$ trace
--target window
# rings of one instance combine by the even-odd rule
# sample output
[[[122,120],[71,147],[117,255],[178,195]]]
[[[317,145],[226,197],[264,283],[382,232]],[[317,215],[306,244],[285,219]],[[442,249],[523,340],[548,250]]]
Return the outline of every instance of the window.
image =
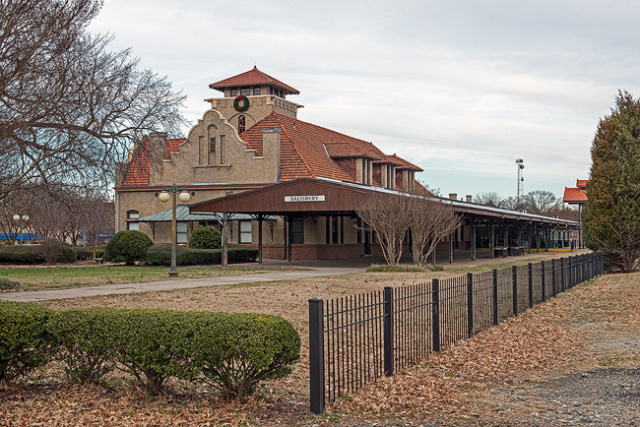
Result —
[[[304,221],[300,219],[298,219],[293,221],[292,226],[293,231],[292,234],[292,243],[297,243],[301,244],[304,243]]]
[[[231,88],[230,91],[230,97],[236,97],[238,92],[237,89],[238,88]]]
[[[332,219],[331,238],[331,242],[334,243],[339,243],[339,225],[340,217],[333,217]]]
[[[186,244],[187,242],[187,223],[185,222],[177,222],[177,232],[176,237],[178,245],[179,244]]]
[[[216,139],[215,137],[211,137],[210,140],[210,145],[209,150],[210,148],[210,153],[215,153],[216,149]]]
[[[126,212],[127,222],[127,230],[132,230],[139,231],[139,223],[137,222],[139,218],[139,212],[136,210],[131,210]]]
[[[251,92],[249,87],[245,87],[240,89],[240,92],[242,96],[250,96]]]
[[[250,221],[240,221],[239,224],[239,243],[252,243],[252,222]]]
[[[256,96],[261,94],[261,88],[259,87],[254,87],[253,90],[253,95]]]
[[[240,134],[244,132],[245,130],[245,117],[244,115],[240,115],[238,118],[238,131]]]

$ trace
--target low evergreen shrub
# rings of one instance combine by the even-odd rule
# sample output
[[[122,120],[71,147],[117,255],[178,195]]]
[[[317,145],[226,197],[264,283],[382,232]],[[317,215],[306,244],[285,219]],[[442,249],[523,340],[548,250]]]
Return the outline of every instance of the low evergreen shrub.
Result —
[[[12,246],[4,246],[0,247],[0,263],[19,264],[40,264],[46,262],[45,258],[38,252],[38,246],[24,245],[14,245]]]
[[[17,281],[2,277],[0,277],[0,290],[18,290],[22,289],[22,285]]]
[[[197,249],[219,249],[221,246],[221,234],[215,227],[209,226],[202,226],[194,229],[189,240],[188,244],[190,248]]]
[[[176,377],[188,380],[195,379],[199,371],[199,367],[191,362],[190,344],[194,339],[191,317],[192,313],[155,309],[132,309],[121,310],[119,315],[120,327],[115,333],[116,343],[114,348],[117,361],[125,367],[127,371],[135,377],[138,384],[148,393],[152,395],[158,394],[169,377]]]
[[[50,360],[51,350],[46,329],[46,324],[53,311],[38,304],[7,301],[0,301],[0,381],[11,381],[26,374],[30,371],[45,364]]]
[[[413,265],[372,265],[367,268],[366,272],[420,272],[425,271],[421,268]]]
[[[193,325],[195,330],[192,354],[194,360],[200,367],[206,383],[221,391],[225,397],[243,400],[254,392],[259,382],[288,375],[291,371],[291,365],[299,359],[300,337],[289,321],[276,316],[251,313],[232,314],[228,313],[203,313],[194,314]]]
[[[176,250],[176,261],[177,265],[209,265],[221,263],[221,249],[195,249],[178,246]],[[144,263],[150,265],[164,265],[169,266],[171,259],[171,244],[155,244],[148,249],[144,259]],[[238,263],[255,261],[258,255],[258,249],[250,248],[239,245],[229,245],[228,256],[229,263]]]
[[[124,262],[129,265],[133,265],[137,261],[143,260],[148,248],[154,244],[149,237],[144,233],[135,230],[119,231],[113,236],[107,244],[104,256],[104,261],[119,262]]]
[[[114,348],[117,343],[116,337],[121,327],[121,310],[105,307],[93,307],[59,311],[50,316],[47,326],[53,345],[57,348],[56,359],[62,362],[68,378],[71,382],[96,382],[115,368],[114,357]]]

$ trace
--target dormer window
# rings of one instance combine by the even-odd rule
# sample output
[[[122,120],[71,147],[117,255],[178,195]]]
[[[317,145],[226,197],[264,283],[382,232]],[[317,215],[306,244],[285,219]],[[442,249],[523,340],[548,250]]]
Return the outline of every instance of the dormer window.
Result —
[[[230,91],[230,97],[234,97],[234,98],[236,97],[238,93],[237,88],[231,88]]]
[[[251,91],[249,87],[245,87],[240,89],[240,92],[242,96],[249,96],[251,95]]]
[[[261,89],[258,85],[258,87],[254,87],[253,90],[253,95],[256,96],[260,95],[261,93]]]

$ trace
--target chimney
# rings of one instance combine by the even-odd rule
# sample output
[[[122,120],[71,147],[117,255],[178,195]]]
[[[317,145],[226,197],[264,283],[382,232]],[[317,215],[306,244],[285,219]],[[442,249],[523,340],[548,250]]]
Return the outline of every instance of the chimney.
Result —
[[[167,133],[161,132],[154,132],[149,134],[149,150],[150,172],[150,184],[154,184],[162,181],[163,169],[163,160],[166,159],[167,149]]]
[[[457,200],[457,193],[449,193],[449,199],[452,200]]]
[[[472,203],[472,195],[466,195],[466,202],[468,203]]]
[[[277,127],[262,128],[263,146],[263,158],[267,161],[273,163],[273,171],[274,175],[268,178],[273,181],[278,181],[280,176],[280,146],[281,128]]]

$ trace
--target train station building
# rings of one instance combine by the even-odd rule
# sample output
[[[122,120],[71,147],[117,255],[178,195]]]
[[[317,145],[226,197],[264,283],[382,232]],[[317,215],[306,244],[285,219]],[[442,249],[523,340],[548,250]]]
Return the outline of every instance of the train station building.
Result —
[[[382,193],[394,194],[400,197],[435,197],[415,179],[422,168],[395,154],[386,154],[372,143],[297,119],[298,110],[303,107],[289,98],[300,93],[295,89],[255,68],[244,73],[209,85],[211,89],[220,92],[222,96],[205,100],[211,105],[184,139],[168,139],[166,134],[156,133],[141,139],[131,151],[127,161],[116,166],[116,231],[131,229],[144,231],[157,243],[170,242],[172,229],[168,206],[156,196],[167,187],[183,189],[191,195],[190,203],[179,205],[177,212],[177,238],[179,244],[185,244],[196,226],[228,224],[228,237],[231,242],[259,247],[261,257],[276,259],[348,259],[381,253],[375,234],[364,225],[356,213],[370,198]],[[568,232],[578,227],[577,222],[473,204],[469,196],[463,201],[454,196],[447,201],[464,220],[464,225],[440,244],[438,251],[448,251],[451,260],[456,251],[470,251],[473,260],[478,251],[485,250],[492,256],[503,254],[512,246],[527,250],[567,250]]]

